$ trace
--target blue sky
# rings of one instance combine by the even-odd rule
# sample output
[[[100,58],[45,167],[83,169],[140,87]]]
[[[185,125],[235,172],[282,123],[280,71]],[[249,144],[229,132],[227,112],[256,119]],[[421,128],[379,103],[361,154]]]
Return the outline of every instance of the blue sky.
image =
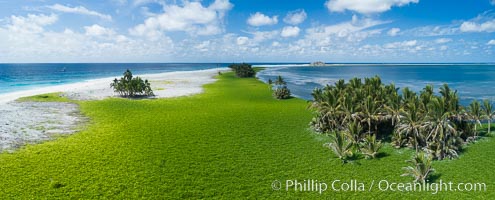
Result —
[[[88,0],[57,1],[51,0],[0,0],[0,62],[244,62],[309,62],[319,60],[330,62],[495,62],[495,0],[290,0],[210,0],[196,1],[166,0],[110,0],[106,1]]]

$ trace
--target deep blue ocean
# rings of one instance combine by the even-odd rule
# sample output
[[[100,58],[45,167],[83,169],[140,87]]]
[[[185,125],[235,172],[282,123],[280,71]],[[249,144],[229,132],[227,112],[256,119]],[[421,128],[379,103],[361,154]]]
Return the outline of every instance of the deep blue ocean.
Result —
[[[401,88],[408,87],[415,91],[419,91],[427,84],[433,84],[436,90],[445,82],[453,89],[457,90],[461,98],[461,103],[465,105],[474,99],[490,99],[495,100],[495,64],[418,64],[410,65],[372,64],[368,65],[358,64],[347,64],[325,67],[289,66],[285,64],[269,63],[258,63],[254,66],[264,66],[269,68],[257,74],[258,78],[266,82],[269,78],[274,79],[279,75],[285,78],[292,93],[296,96],[307,100],[311,99],[311,92],[316,87],[322,87],[328,84],[332,84],[339,79],[347,80],[354,77],[364,78],[377,75],[381,77],[383,83],[387,84],[392,82]],[[76,82],[98,78],[113,77],[121,76],[126,69],[130,69],[135,74],[141,74],[209,69],[221,67],[227,67],[230,63],[195,63],[191,64],[185,63],[174,64],[170,63],[130,63],[100,64],[96,63],[86,64],[0,64],[0,94],[17,91]]]
[[[385,65],[375,64],[371,65],[349,64],[344,65],[321,67],[290,67],[270,68],[258,74],[258,78],[266,82],[270,77],[273,81],[280,74],[288,83],[289,88],[295,96],[309,100],[311,99],[311,92],[316,87],[322,87],[328,84],[332,84],[339,79],[345,79],[346,81],[354,77],[363,78],[377,75],[381,77],[383,84],[395,83],[397,87],[403,88],[408,87],[417,92],[423,89],[426,84],[432,84],[437,92],[440,86],[446,83],[453,89],[458,91],[461,100],[461,104],[466,105],[470,103],[473,99],[488,99],[495,100],[495,64],[443,64]]]

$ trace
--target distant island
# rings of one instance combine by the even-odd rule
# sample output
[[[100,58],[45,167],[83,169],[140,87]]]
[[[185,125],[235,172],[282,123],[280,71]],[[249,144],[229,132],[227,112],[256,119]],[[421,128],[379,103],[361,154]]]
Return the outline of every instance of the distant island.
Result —
[[[326,63],[321,61],[318,61],[310,63],[310,66],[326,66]]]

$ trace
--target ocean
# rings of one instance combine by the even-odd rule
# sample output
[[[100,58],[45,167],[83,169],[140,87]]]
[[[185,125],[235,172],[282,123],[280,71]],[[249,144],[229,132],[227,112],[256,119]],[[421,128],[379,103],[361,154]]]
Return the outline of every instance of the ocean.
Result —
[[[146,74],[181,71],[201,70],[228,66],[228,64],[206,63],[180,63],[176,64],[172,63],[103,63],[80,63],[76,64],[0,64],[0,94],[49,86],[78,82],[97,78],[116,77],[121,77],[123,73],[126,69],[130,69],[135,74]]]
[[[415,91],[419,91],[427,84],[433,84],[437,92],[442,84],[446,83],[453,89],[457,90],[461,98],[461,104],[466,105],[474,99],[488,99],[495,100],[495,64],[342,64],[324,67],[315,67],[299,64],[294,65],[275,63],[256,63],[255,66],[267,67],[267,69],[258,73],[257,77],[266,83],[269,78],[273,80],[280,74],[287,82],[294,96],[310,100],[312,90],[317,87],[323,87],[327,84],[332,84],[339,79],[349,80],[354,77],[364,78],[379,75],[385,84],[394,83],[401,88],[408,87]],[[78,82],[97,78],[114,77],[120,77],[125,70],[129,69],[135,74],[146,74],[179,71],[185,71],[209,69],[221,67],[227,67],[230,63],[144,63],[122,63],[106,64],[93,63],[89,64],[80,63],[78,64],[0,64],[0,94],[49,86]]]
[[[452,89],[457,90],[460,97],[460,101],[462,105],[467,105],[474,99],[486,99],[495,100],[495,64],[343,64],[334,66],[320,67],[303,66],[270,68],[261,72],[256,76],[265,82],[269,79],[273,80],[279,75],[283,77],[288,83],[288,88],[292,91],[293,95],[307,100],[311,100],[311,93],[314,88],[319,87],[323,87],[327,84],[332,84],[339,79],[345,79],[346,81],[354,77],[363,78],[367,77],[380,76],[384,84],[395,83],[397,87],[403,88],[407,87],[417,92],[422,90],[426,84],[432,84],[437,92],[440,87],[445,83],[449,85]]]

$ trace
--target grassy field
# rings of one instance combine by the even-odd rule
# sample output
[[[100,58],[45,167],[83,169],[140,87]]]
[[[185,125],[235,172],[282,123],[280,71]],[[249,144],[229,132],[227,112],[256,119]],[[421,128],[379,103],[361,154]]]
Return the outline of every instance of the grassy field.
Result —
[[[201,198],[220,198],[225,199],[252,198],[285,199],[290,198],[373,199],[421,199],[425,198],[442,199],[463,199],[468,198],[495,199],[495,139],[486,138],[466,148],[457,160],[434,162],[434,181],[471,182],[481,182],[487,185],[487,192],[440,192],[434,195],[430,192],[381,192],[377,186],[379,180],[394,182],[410,182],[412,177],[401,177],[402,172],[413,152],[408,149],[397,150],[386,144],[379,159],[358,161],[343,165],[329,149],[323,147],[329,138],[311,133],[307,128],[312,114],[306,109],[308,103],[297,98],[281,101],[272,99],[269,86],[255,79],[235,79],[231,72],[220,76],[217,82],[205,86],[205,93],[189,97],[153,100],[110,99],[99,101],[79,102],[83,113],[92,120],[85,130],[77,134],[40,144],[27,146],[13,153],[0,153],[0,198],[126,198],[164,199]],[[322,194],[315,191],[299,192],[292,189],[272,190],[272,183],[278,179],[285,187],[285,180],[296,180],[301,181],[311,179],[330,184],[335,180],[346,182],[353,180],[364,183],[367,191],[334,191],[330,188]],[[368,191],[373,179],[375,187]],[[55,97],[38,97],[44,100]]]

